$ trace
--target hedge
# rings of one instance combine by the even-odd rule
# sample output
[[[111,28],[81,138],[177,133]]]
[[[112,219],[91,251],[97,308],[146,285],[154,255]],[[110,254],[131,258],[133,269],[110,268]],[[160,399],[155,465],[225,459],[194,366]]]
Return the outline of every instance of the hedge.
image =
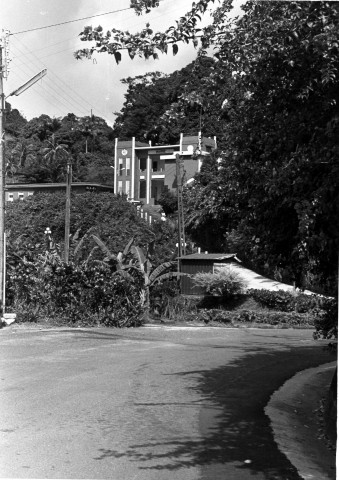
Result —
[[[215,322],[235,325],[241,323],[247,323],[266,324],[274,326],[281,325],[291,327],[306,327],[313,326],[315,322],[315,317],[311,314],[303,314],[292,312],[261,311],[247,310],[240,310],[230,311],[218,309],[203,309],[191,315],[192,319],[206,323]]]

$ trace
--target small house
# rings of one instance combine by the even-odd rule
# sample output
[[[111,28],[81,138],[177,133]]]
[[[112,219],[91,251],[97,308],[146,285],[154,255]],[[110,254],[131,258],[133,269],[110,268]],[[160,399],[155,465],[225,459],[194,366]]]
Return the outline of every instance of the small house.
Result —
[[[199,272],[210,273],[214,273],[219,269],[226,266],[241,262],[236,256],[236,254],[218,253],[195,253],[180,257],[181,269],[181,273],[189,274],[186,276],[181,277],[181,293],[184,295],[202,295],[204,291],[199,287],[193,285],[193,280],[189,275],[194,275]]]

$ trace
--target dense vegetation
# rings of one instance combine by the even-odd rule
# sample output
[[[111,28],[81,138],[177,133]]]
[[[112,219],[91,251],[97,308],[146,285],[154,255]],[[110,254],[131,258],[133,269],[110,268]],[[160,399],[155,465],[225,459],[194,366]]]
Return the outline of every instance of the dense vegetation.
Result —
[[[196,92],[203,88],[204,83],[215,63],[213,59],[202,55],[184,68],[169,75],[165,75],[158,72],[121,80],[127,87],[123,109],[118,113],[113,129],[114,135],[122,139],[129,139],[133,136],[140,141],[152,141],[152,144],[174,144],[178,142],[181,133],[188,135],[197,135],[201,129],[205,136],[220,136],[222,132],[219,126],[216,104],[212,98],[203,100],[202,96]]]
[[[50,118],[47,114],[27,121],[16,109],[12,110],[10,104],[6,104],[6,181],[10,183],[26,182],[39,183],[61,182],[65,180],[67,160],[71,161],[73,168],[73,181],[95,182],[113,184],[112,158],[114,149],[114,135],[112,130],[102,118],[94,116],[84,117],[77,117],[71,113],[63,118]]]
[[[135,207],[122,196],[105,193],[90,192],[71,196],[71,234],[69,263],[64,261],[65,196],[61,193],[35,195],[24,201],[19,200],[8,204],[6,215],[7,239],[7,267],[6,304],[18,313],[18,321],[35,321],[47,319],[64,323],[75,322],[116,326],[130,326],[140,325],[144,313],[148,311],[152,288],[162,279],[170,280],[174,274],[170,272],[177,263],[168,261],[176,252],[175,241],[176,235],[172,225],[159,221],[150,225],[140,218]],[[46,227],[50,228],[51,234],[46,233]]]
[[[72,194],[71,201],[70,225],[71,241],[75,249],[76,240],[83,238],[81,253],[83,259],[87,258],[95,245],[86,235],[90,231],[100,237],[114,254],[120,252],[133,236],[136,244],[146,249],[148,244],[154,241],[153,262],[155,266],[169,259],[175,252],[176,236],[172,226],[164,222],[154,222],[150,227],[137,213],[136,208],[123,197],[109,193],[97,192],[90,192],[82,194]],[[65,195],[61,192],[50,194],[41,193],[33,196],[24,201],[15,201],[6,205],[6,226],[9,248],[15,245],[18,239],[23,244],[40,249],[42,253],[46,247],[47,238],[44,233],[47,226],[51,229],[53,242],[63,251],[65,224]],[[99,254],[94,255],[99,258]]]
[[[338,179],[339,90],[338,86],[339,57],[339,7],[337,2],[245,2],[242,16],[229,20],[228,13],[233,6],[230,0],[220,1],[214,12],[212,24],[198,31],[197,23],[213,1],[200,0],[192,5],[192,9],[173,26],[162,32],[154,32],[149,25],[139,33],[120,32],[117,28],[105,33],[102,28],[85,27],[80,39],[96,43],[76,53],[77,58],[91,57],[95,52],[113,55],[117,63],[122,60],[122,50],[127,50],[131,57],[157,58],[159,52],[176,54],[181,42],[192,43],[199,49],[197,62],[190,66],[191,76],[186,69],[166,77],[159,74],[125,80],[129,87],[125,104],[115,128],[123,134],[160,139],[164,128],[171,134],[181,128],[198,131],[201,123],[204,135],[217,134],[219,150],[204,166],[195,183],[185,194],[187,229],[205,251],[236,251],[248,264],[266,274],[326,293],[334,294],[336,290],[338,222]],[[139,14],[157,6],[158,2],[140,0],[132,3]],[[132,122],[134,110],[138,116],[142,112],[147,123]],[[206,58],[207,49],[213,47],[214,59]],[[176,84],[180,84],[180,96],[176,90]],[[125,120],[129,130],[122,128]],[[210,131],[214,123],[216,132]],[[142,102],[143,96],[149,100]]]
[[[27,123],[16,111],[9,111],[7,117],[7,180],[60,182],[64,177],[66,160],[72,158],[75,180],[106,181],[113,176],[110,167],[114,136],[170,143],[178,140],[179,133],[193,134],[201,129],[204,136],[218,135],[218,150],[206,160],[194,183],[185,189],[185,215],[187,231],[203,250],[237,252],[244,262],[261,273],[330,295],[336,295],[338,222],[338,137],[339,129],[338,92],[339,6],[334,2],[246,2],[241,17],[229,20],[230,0],[220,1],[211,25],[198,32],[196,23],[211,2],[200,0],[192,5],[192,10],[178,21],[177,26],[162,32],[153,32],[149,25],[141,32],[134,35],[114,29],[106,34],[101,28],[86,27],[81,34],[82,40],[95,42],[94,46],[76,53],[77,58],[89,57],[95,52],[112,54],[117,62],[122,60],[121,50],[126,49],[132,58],[136,55],[156,59],[159,51],[177,53],[181,41],[191,42],[199,49],[196,62],[168,76],[157,72],[123,80],[127,86],[126,101],[112,130],[98,117],[78,118],[71,114],[62,119],[51,119],[44,115]],[[72,235],[79,229],[81,236],[92,227],[116,254],[131,235],[129,219],[136,230],[137,241],[145,247],[155,235],[161,246],[155,263],[159,264],[171,255],[174,236],[169,223],[152,233],[144,231],[138,219],[134,225],[135,214],[123,199],[115,200],[113,217],[125,226],[122,233],[109,220],[111,206],[105,200],[102,207],[91,197],[72,201]],[[55,203],[40,199],[16,207],[20,218],[37,219],[36,229],[11,217],[11,206],[8,212],[11,241],[23,235],[40,243],[46,217],[54,219],[51,226],[56,242],[63,242],[63,199],[55,197]],[[132,4],[139,14],[152,8],[159,2],[136,0]],[[169,214],[175,209],[175,199],[168,196],[162,199]]]

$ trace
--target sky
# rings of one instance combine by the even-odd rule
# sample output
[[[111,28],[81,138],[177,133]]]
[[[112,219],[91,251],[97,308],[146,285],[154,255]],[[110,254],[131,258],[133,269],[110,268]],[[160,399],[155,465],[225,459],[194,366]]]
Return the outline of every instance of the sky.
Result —
[[[62,117],[71,112],[80,117],[92,114],[102,117],[112,126],[117,112],[122,108],[126,89],[120,80],[127,77],[132,77],[154,71],[160,71],[168,74],[187,65],[196,57],[197,52],[192,45],[179,44],[179,52],[176,56],[159,54],[159,60],[135,58],[131,60],[126,52],[122,52],[122,61],[118,66],[112,55],[98,54],[91,60],[76,60],[72,54],[79,48],[85,48],[91,44],[80,41],[79,34],[86,25],[96,26],[101,25],[105,31],[114,28],[136,32],[144,28],[147,22],[155,30],[162,31],[175,24],[175,20],[190,10],[192,0],[161,0],[160,7],[153,10],[151,14],[138,16],[129,8],[130,0],[0,0],[0,30],[10,30],[9,44],[10,72],[4,83],[5,96],[9,94],[42,70],[47,68],[47,75],[19,96],[13,96],[6,100],[28,120],[46,113],[51,117]],[[235,0],[234,14],[240,14],[240,0]],[[64,22],[71,22],[63,25],[46,28],[40,28]],[[85,17],[93,17],[88,19],[72,22]],[[120,12],[110,13],[121,9],[128,9]],[[92,16],[106,14],[96,17]]]

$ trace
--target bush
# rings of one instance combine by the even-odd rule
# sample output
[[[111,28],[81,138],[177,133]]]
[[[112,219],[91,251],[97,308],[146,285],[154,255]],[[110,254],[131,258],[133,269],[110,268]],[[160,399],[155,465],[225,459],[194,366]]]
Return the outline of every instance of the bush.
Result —
[[[215,273],[201,272],[194,275],[193,280],[195,286],[201,287],[204,291],[205,294],[216,296],[220,296],[224,298],[232,298],[242,294],[247,285],[245,280],[236,272],[229,268],[224,268]]]
[[[206,323],[215,322],[236,325],[240,323],[262,324],[274,326],[297,327],[308,327],[314,324],[315,318],[313,315],[307,314],[300,314],[292,312],[255,311],[249,310],[227,311],[225,310],[212,309],[208,310],[200,310],[196,316],[196,320]]]
[[[334,298],[320,297],[318,306],[317,315],[315,321],[315,331],[313,335],[315,339],[323,338],[325,339],[338,338],[338,300]]]
[[[18,321],[36,321],[47,318],[58,318],[67,323],[103,324],[107,326],[135,326],[141,324],[143,311],[140,294],[140,286],[137,279],[126,278],[114,272],[105,264],[77,265],[71,262],[66,264],[60,260],[51,258],[45,259],[41,258],[33,262],[26,263],[22,262],[8,272],[8,289],[11,293],[13,307],[19,312]]]
[[[299,314],[308,314],[313,321],[316,331],[313,338],[323,338],[328,339],[333,338],[337,338],[338,332],[338,304],[337,299],[330,297],[326,297],[319,295],[308,295],[301,293],[294,294],[281,290],[277,291],[259,290],[251,289],[246,292],[262,306],[280,312],[295,312]]]
[[[299,313],[303,313],[312,312],[313,310],[318,309],[321,299],[327,297],[322,297],[318,295],[309,295],[297,292],[293,293],[282,290],[275,291],[265,290],[249,289],[247,292],[253,299],[263,307],[265,307],[274,310],[289,312],[295,311]]]
[[[170,310],[173,303],[173,299],[179,295],[179,289],[178,282],[175,278],[170,280],[166,280],[160,283],[157,283],[152,286],[150,290],[150,311],[157,316],[169,317],[171,314]]]
[[[282,290],[275,291],[258,289],[250,289],[246,292],[260,305],[267,308],[280,311],[286,312],[295,310],[294,305],[295,300],[295,296],[289,292]]]

